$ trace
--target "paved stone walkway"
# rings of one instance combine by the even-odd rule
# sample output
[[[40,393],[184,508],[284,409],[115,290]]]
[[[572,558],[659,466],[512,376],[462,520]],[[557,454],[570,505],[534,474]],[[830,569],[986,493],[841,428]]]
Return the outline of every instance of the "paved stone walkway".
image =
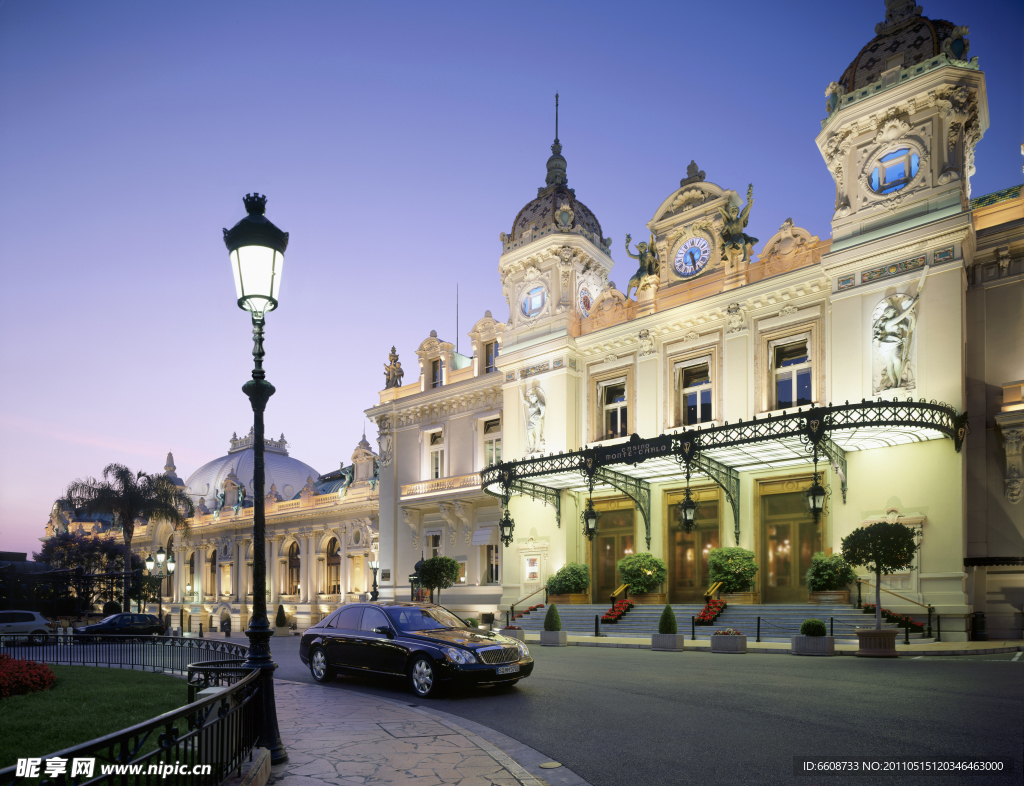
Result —
[[[536,778],[490,741],[447,719],[446,714],[344,689],[275,680],[275,694],[282,741],[288,751],[290,761],[272,768],[269,786],[367,786],[374,784],[429,786],[452,784],[459,786],[548,786],[549,781]],[[560,767],[550,783],[587,785],[585,781]],[[541,758],[535,750],[519,747]],[[410,705],[417,700],[410,694]]]

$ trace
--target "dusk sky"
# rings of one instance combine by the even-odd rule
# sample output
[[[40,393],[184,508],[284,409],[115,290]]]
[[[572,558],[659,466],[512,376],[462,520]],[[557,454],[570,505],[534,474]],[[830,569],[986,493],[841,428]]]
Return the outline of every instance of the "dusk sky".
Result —
[[[388,351],[395,344],[411,382],[417,370],[416,348],[431,330],[456,341],[455,291],[460,286],[459,348],[467,350],[466,333],[487,309],[507,319],[498,273],[499,237],[542,184],[554,131],[554,93],[561,93],[560,136],[571,186],[613,240],[614,280],[622,289],[637,264],[623,252],[624,235],[646,239],[645,225],[695,159],[711,181],[741,193],[755,185],[749,234],[767,241],[786,218],[828,239],[835,188],[815,145],[829,82],[837,79],[884,18],[883,0],[768,3],[426,2],[132,2],[0,0],[0,256],[5,306],[0,314],[0,435],[0,551],[36,551],[52,504],[69,482],[116,462],[160,472],[171,450],[182,478],[227,451],[231,432],[248,433],[253,415],[241,388],[251,371],[251,322],[237,306],[222,230],[243,218],[242,195],[255,190],[268,196],[267,217],[291,235],[278,310],[267,316],[266,370],[277,391],[266,411],[267,434],[286,434],[293,455],[325,473],[347,463],[365,425],[363,410],[377,403]],[[923,0],[924,15],[970,26],[970,51],[986,74],[991,126],[977,149],[974,196],[1021,183],[1024,2]]]

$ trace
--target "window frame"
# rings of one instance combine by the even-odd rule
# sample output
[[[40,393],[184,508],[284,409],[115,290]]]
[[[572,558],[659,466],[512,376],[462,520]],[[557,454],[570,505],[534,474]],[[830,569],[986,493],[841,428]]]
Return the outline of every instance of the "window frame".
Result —
[[[594,443],[606,441],[605,418],[605,407],[603,403],[603,389],[610,384],[615,384],[625,378],[626,430],[627,436],[635,431],[636,415],[636,389],[634,373],[634,365],[631,361],[628,365],[620,364],[615,368],[590,375],[588,382],[588,402],[589,442]]]
[[[447,476],[445,458],[445,452],[446,442],[443,429],[426,432],[427,440],[427,480],[439,479]],[[435,436],[439,438],[439,442],[434,442]],[[435,463],[437,466],[435,471]]]
[[[809,336],[808,356],[811,364],[812,404],[818,404],[827,397],[825,370],[825,351],[822,340],[822,318],[820,314],[810,319],[796,322],[772,329],[759,331],[755,362],[756,373],[755,382],[755,396],[758,414],[777,411],[774,365],[774,348],[791,343],[805,336]],[[786,409],[796,409],[795,405]]]
[[[425,530],[423,543],[424,547],[424,558],[427,559],[437,556],[444,556],[444,532],[443,528],[434,528]],[[435,548],[429,545],[430,536],[438,536],[437,554],[426,555],[426,552]]]
[[[673,422],[675,427],[702,426],[715,422],[717,418],[715,359],[713,352],[707,352],[674,362],[672,366],[673,372]],[[702,392],[706,389],[710,395],[711,416],[706,420],[700,419],[700,403],[698,400],[698,420],[693,423],[685,423],[685,397],[690,392]],[[702,365],[707,367],[708,373],[708,382],[703,385],[692,386],[688,388],[683,387],[686,370]]]
[[[435,389],[443,386],[443,376],[444,366],[442,358],[437,358],[430,361],[431,365],[430,388]]]
[[[815,395],[814,376],[815,371],[810,331],[805,332],[769,342],[770,384],[770,400],[772,404],[773,410],[792,409],[813,404],[816,399]],[[801,342],[805,342],[806,354],[806,360],[799,364],[788,366],[776,366],[776,353],[781,349]],[[811,401],[803,404],[797,404],[797,377],[798,371],[809,370],[811,385]],[[778,386],[780,377],[790,376],[792,387],[792,400],[784,405],[778,400]]]
[[[498,371],[496,363],[499,353],[498,341],[495,339],[484,343],[483,349],[484,359],[484,373],[488,374]]]
[[[501,456],[503,429],[502,419],[500,414],[495,417],[481,418],[481,464],[480,469],[485,469],[491,464],[495,464],[501,461]],[[487,425],[496,421],[498,424],[498,429],[496,433],[487,434]],[[488,463],[488,445],[490,442],[492,446],[492,455],[497,452],[497,460]]]

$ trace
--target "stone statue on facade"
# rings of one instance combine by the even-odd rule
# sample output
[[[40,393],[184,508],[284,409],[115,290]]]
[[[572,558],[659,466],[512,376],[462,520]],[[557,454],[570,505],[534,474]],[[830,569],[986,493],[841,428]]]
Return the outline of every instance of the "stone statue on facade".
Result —
[[[238,487],[236,503],[233,507],[234,513],[237,514],[242,507],[243,509],[246,495],[246,490],[245,486],[240,484]]]
[[[531,389],[520,388],[520,396],[524,411],[525,435],[524,455],[528,455],[543,452],[544,448],[544,428],[546,404],[542,389],[537,385]]]
[[[638,255],[631,253],[629,248],[632,236],[627,233],[625,245],[628,256],[639,261],[639,266],[636,274],[631,277],[627,286],[627,298],[631,295],[634,288],[639,292],[645,278],[659,275],[659,266],[653,233],[649,244],[641,241],[637,246]]]
[[[390,363],[384,365],[384,373],[386,382],[385,389],[388,389],[401,386],[404,372],[399,361],[395,346],[393,346],[389,355],[389,359]]]
[[[915,295],[911,297],[905,294],[899,294],[885,299],[876,307],[872,317],[872,342],[876,357],[881,362],[881,374],[875,392],[900,387],[912,388],[915,381],[907,375],[917,318],[916,309],[924,287],[927,271],[926,267]]]
[[[225,491],[222,489],[215,493],[215,497],[217,501],[217,506],[214,512],[215,518],[219,518],[221,510],[225,507],[226,496]]]
[[[722,249],[723,258],[730,261],[733,265],[749,263],[749,251],[757,243],[758,239],[747,235],[743,230],[748,226],[749,216],[753,201],[753,186],[749,183],[747,193],[747,203],[742,210],[731,204],[727,207],[718,207],[724,222],[724,226],[720,232],[720,236],[723,242]]]

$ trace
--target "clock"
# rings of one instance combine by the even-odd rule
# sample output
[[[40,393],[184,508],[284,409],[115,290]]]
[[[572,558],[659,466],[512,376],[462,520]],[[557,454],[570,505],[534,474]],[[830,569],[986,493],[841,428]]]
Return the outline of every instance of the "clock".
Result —
[[[678,275],[685,278],[694,276],[702,272],[710,259],[711,251],[709,244],[704,238],[692,237],[684,241],[677,252],[674,262],[674,268]]]

